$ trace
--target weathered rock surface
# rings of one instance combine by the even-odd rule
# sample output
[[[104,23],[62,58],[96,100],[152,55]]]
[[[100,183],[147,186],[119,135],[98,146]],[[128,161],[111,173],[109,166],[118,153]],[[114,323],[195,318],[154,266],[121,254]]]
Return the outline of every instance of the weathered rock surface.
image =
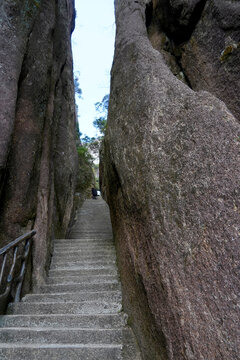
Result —
[[[178,65],[180,71],[188,81],[188,84],[195,90],[207,90],[225,102],[236,118],[240,121],[240,100],[238,95],[240,91],[240,83],[239,79],[240,65],[240,3],[237,1],[221,0],[170,0],[166,1],[155,1],[153,6],[149,5],[147,13],[149,34],[153,39],[153,45],[160,50],[164,50],[168,52],[168,56],[173,56]]]
[[[108,125],[103,152],[104,160],[101,165],[103,187],[110,207],[114,233],[118,251],[118,259],[123,287],[123,301],[146,359],[202,360],[239,359],[240,350],[239,333],[239,302],[240,216],[239,186],[240,172],[240,124],[229,110],[231,106],[226,97],[226,105],[209,92],[203,91],[195,92],[176,77],[168,66],[167,56],[154,49],[148,38],[146,26],[147,1],[122,0],[115,1],[117,29],[115,56],[113,63]],[[206,16],[199,20],[199,25],[212,15],[206,7]],[[213,65],[202,60],[202,69]],[[164,1],[160,3],[184,3],[179,1]],[[222,97],[214,85],[213,93]],[[160,39],[165,36],[158,28]],[[184,1],[185,5],[199,2]],[[225,67],[225,77],[229,73]],[[214,69],[214,74],[218,75],[218,70]],[[155,0],[153,7],[158,5]]]
[[[13,0],[3,0],[1,4],[0,56],[1,60],[0,77],[1,77],[0,114],[0,174],[1,188],[0,199],[1,207],[0,212],[1,246],[30,229],[35,228],[37,233],[34,245],[33,269],[35,281],[43,281],[45,268],[49,262],[51,239],[55,234],[65,236],[72,213],[77,172],[76,129],[71,43],[71,33],[74,27],[74,0]]]

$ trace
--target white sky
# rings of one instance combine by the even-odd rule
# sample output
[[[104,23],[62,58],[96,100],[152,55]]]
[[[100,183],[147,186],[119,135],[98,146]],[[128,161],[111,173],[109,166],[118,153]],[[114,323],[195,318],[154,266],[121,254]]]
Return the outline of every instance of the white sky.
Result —
[[[78,107],[80,130],[84,135],[95,136],[97,132],[92,123],[97,115],[94,104],[102,100],[103,96],[109,93],[110,83],[110,72],[112,63],[114,48],[115,29],[114,8],[114,0],[75,0],[75,5],[77,13],[76,24],[75,30],[72,37],[72,41],[74,65],[74,72],[79,75],[79,82],[82,93],[83,100],[76,99]]]

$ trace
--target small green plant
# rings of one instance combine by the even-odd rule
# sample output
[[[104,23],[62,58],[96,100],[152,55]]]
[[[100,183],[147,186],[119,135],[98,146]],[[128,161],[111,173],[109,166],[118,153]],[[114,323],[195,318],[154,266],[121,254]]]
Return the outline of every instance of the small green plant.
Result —
[[[90,187],[94,180],[94,174],[92,169],[93,163],[93,159],[91,155],[88,150],[87,146],[82,145],[77,147],[78,157],[79,168],[79,172],[77,182],[77,191],[81,192],[86,190]]]
[[[91,162],[93,161],[93,159],[90,153],[89,152],[87,147],[83,145],[84,146],[81,146],[77,147],[77,150],[79,157],[88,161]]]
[[[226,61],[234,51],[234,50],[239,49],[240,45],[240,43],[236,44],[237,43],[233,43],[226,46],[226,48],[221,52],[220,61],[222,62]]]
[[[39,0],[34,0],[33,2],[35,5],[36,6],[39,8],[40,8],[40,5]]]

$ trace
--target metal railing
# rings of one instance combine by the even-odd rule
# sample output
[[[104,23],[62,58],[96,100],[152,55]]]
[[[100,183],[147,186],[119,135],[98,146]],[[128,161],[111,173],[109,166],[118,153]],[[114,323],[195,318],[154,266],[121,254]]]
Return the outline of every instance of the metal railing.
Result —
[[[0,295],[0,314],[4,313],[12,293],[14,293],[13,300],[15,302],[20,302],[22,288],[28,260],[31,248],[33,236],[37,233],[33,230],[19,237],[1,249],[0,250],[0,288],[4,290]],[[21,255],[18,254],[19,250],[21,250]]]

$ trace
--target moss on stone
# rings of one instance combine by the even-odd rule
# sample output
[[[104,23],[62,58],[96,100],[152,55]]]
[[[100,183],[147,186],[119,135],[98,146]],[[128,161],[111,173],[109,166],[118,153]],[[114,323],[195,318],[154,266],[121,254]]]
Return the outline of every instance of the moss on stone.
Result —
[[[234,44],[231,44],[227,46],[226,47],[222,52],[220,58],[221,62],[223,62],[227,60],[231,55],[235,49],[239,49],[240,47],[240,43],[236,44],[237,43],[232,43]]]

